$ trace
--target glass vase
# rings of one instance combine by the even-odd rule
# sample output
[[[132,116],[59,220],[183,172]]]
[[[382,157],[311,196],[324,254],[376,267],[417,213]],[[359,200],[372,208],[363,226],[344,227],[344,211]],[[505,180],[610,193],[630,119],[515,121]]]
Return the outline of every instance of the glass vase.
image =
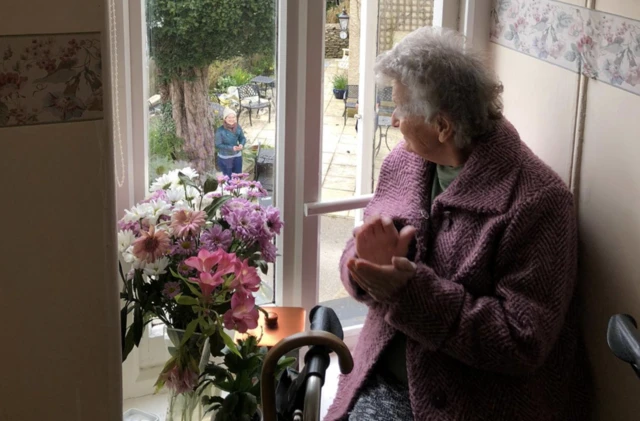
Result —
[[[165,421],[202,421],[204,417],[204,409],[201,403],[201,398],[198,392],[174,393],[176,392],[171,391]]]
[[[205,411],[201,403],[201,395],[196,391],[177,393],[171,390],[169,394],[169,399],[166,417],[166,421],[202,421],[205,415]],[[199,372],[202,372],[210,357],[210,353],[208,340],[202,341],[202,335],[195,333],[190,338],[183,346],[188,347],[188,351],[193,357],[199,361]],[[169,348],[177,348],[180,344],[184,335],[185,330],[176,329],[167,327],[166,332],[167,333],[165,341]]]

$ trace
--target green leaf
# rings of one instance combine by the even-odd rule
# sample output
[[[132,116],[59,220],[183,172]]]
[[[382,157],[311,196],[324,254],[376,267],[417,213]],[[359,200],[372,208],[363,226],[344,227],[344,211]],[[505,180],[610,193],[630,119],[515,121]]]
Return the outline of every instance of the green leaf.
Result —
[[[197,184],[187,176],[181,172],[179,172],[178,175],[179,179],[181,180],[182,184],[196,188],[199,192],[199,188]]]
[[[193,282],[187,280],[185,281],[184,281],[187,286],[194,295],[200,298],[202,298],[202,294],[194,284]]]
[[[188,279],[183,276],[177,272],[172,268],[170,268],[170,273],[171,271],[172,276],[178,279],[182,280],[186,282],[189,282]]]
[[[189,306],[194,306],[198,304],[200,304],[199,303],[198,299],[194,298],[195,297],[186,296],[182,294],[178,294],[175,298],[175,301],[179,304]]]
[[[204,186],[204,193],[206,194],[217,190],[219,185],[217,179],[210,177],[205,181]]]
[[[134,309],[134,319],[133,323],[132,328],[134,332],[134,341],[136,346],[139,346],[142,337],[144,326],[144,322],[143,317],[142,310],[139,304],[140,303],[136,303]]]
[[[230,336],[225,333],[223,329],[219,329],[219,332],[223,339],[224,343],[228,349],[239,357],[241,357],[241,355],[237,348],[237,347],[233,340]]]
[[[122,361],[124,362],[129,353],[131,352],[135,344],[134,338],[134,334],[133,329],[130,328],[127,333],[122,344]]]
[[[180,346],[184,346],[190,338],[194,333],[197,327],[198,323],[198,319],[194,319],[196,320],[193,320],[188,324],[183,337],[181,341]]]
[[[122,357],[124,362],[124,359],[125,361],[127,355],[124,354],[125,343],[127,323],[127,318],[129,311],[129,306],[127,303],[121,310],[120,314],[121,334],[121,344],[123,353]]]
[[[225,203],[233,197],[231,196],[222,196],[213,199],[212,203],[205,207],[204,211],[206,212],[208,219],[210,219],[214,218],[218,209]]]

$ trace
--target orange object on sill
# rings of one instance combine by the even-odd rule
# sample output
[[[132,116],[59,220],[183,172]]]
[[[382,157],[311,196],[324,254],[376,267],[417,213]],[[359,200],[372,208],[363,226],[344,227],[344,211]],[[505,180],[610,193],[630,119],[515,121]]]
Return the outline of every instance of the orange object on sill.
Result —
[[[259,345],[262,346],[272,347],[282,339],[305,330],[306,310],[301,307],[263,307],[265,311],[276,316],[267,320],[263,311],[259,312],[258,328],[250,330],[245,334],[236,333],[235,340],[244,339],[250,334],[258,338],[262,335]],[[277,324],[273,323],[273,319],[276,319]]]

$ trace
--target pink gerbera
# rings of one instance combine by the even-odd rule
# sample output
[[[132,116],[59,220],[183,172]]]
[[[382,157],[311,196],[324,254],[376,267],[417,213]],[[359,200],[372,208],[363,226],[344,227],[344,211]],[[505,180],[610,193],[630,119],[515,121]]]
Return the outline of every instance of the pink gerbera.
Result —
[[[156,230],[155,226],[151,225],[148,231],[141,231],[141,236],[133,242],[133,255],[141,261],[141,262],[152,263],[157,259],[165,255],[170,247],[170,239],[168,234],[163,230]]]
[[[178,237],[185,237],[191,235],[197,235],[206,222],[206,213],[203,211],[191,211],[182,209],[174,213],[172,217],[171,227],[174,234]]]

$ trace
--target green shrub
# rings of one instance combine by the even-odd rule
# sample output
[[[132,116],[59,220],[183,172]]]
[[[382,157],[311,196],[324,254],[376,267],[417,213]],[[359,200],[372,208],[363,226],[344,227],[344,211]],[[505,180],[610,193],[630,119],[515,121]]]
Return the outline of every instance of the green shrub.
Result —
[[[248,59],[248,66],[252,74],[259,75],[270,76],[274,75],[275,70],[274,61],[274,54],[257,54]]]
[[[151,118],[149,124],[149,149],[150,155],[163,158],[173,161],[183,158],[183,147],[184,141],[176,135],[175,124],[171,115],[171,103],[166,103],[161,106],[161,111],[158,115]]]
[[[244,66],[245,59],[241,57],[237,57],[227,60],[217,60],[210,65],[209,68],[208,83],[209,81],[209,91],[212,92],[218,91],[218,83],[221,78],[225,75],[229,75],[236,69]]]
[[[333,89],[341,90],[345,90],[347,89],[348,81],[347,76],[343,74],[337,74],[332,78]]]
[[[329,0],[331,1],[327,1],[326,6],[327,10],[326,15],[326,23],[328,24],[332,23],[334,24],[339,22],[338,16],[345,8],[348,14],[350,13],[350,0],[346,0],[340,1],[340,4],[333,0]]]

